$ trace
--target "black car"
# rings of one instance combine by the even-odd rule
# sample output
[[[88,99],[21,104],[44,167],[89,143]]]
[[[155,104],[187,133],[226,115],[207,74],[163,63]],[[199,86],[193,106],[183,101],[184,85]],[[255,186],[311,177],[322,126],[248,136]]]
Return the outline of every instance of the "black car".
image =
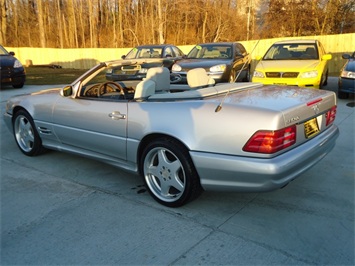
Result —
[[[338,81],[338,98],[340,99],[344,99],[348,98],[349,94],[350,93],[354,94],[355,92],[355,52],[351,55],[347,54],[343,54],[342,57],[343,59],[347,59],[347,61],[341,70],[340,75]]]
[[[173,45],[167,44],[161,45],[146,45],[138,46],[134,48],[126,55],[122,56],[122,59],[126,60],[128,65],[116,68],[113,68],[111,73],[107,73],[106,76],[108,80],[118,81],[127,80],[141,80],[146,77],[147,69],[154,67],[167,67],[170,71],[172,66],[176,61],[181,59],[185,56],[183,52],[177,47]],[[148,59],[145,62],[144,59]]]
[[[1,79],[1,85],[9,84],[13,86],[15,88],[22,88],[24,85],[26,78],[25,70],[23,66],[19,60],[14,57],[15,53],[13,52],[8,52],[4,47],[0,45],[0,65],[1,71],[0,75]]]
[[[196,68],[204,68],[209,76],[213,78],[217,82],[225,82],[246,81],[250,81],[250,69],[251,57],[242,44],[237,42],[222,42],[218,43],[205,43],[196,45],[188,54],[186,58],[174,64],[171,71],[177,80],[176,83],[187,83],[186,77],[189,70]]]

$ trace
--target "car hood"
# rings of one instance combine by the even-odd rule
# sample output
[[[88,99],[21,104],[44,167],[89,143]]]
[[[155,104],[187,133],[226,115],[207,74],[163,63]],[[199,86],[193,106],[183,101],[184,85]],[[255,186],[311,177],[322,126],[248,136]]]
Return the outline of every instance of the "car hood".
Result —
[[[30,93],[30,95],[44,95],[59,94],[59,93],[61,89],[62,88],[50,88],[52,89],[47,89],[38,91],[36,92]]]
[[[55,99],[60,95],[60,92],[61,88],[54,88],[52,89],[48,89],[35,92],[31,93],[17,95],[10,98],[7,102],[6,109],[7,111],[12,110],[14,106],[20,105],[31,110],[34,103],[41,102],[39,103],[47,102],[49,105],[54,103]]]
[[[16,58],[10,55],[1,55],[0,58],[0,63],[1,67],[10,67],[8,66],[12,67],[14,64],[15,60],[17,60]]]
[[[124,65],[120,66],[121,68],[128,69],[134,68],[138,65],[141,65],[142,68],[144,68],[159,67],[170,62],[173,62],[175,58],[168,58],[170,59],[163,58],[165,59],[159,59],[135,62],[134,60],[129,61],[129,64]]]
[[[274,60],[270,61],[262,60],[257,64],[256,69],[257,70],[265,72],[303,72],[308,70],[312,70],[316,69],[320,62],[321,61],[315,60]]]
[[[227,65],[231,63],[231,60],[229,59],[184,59],[186,60],[181,60],[176,63],[181,66],[184,69],[190,69],[202,67],[203,68],[208,68],[216,65],[223,64],[227,64]]]

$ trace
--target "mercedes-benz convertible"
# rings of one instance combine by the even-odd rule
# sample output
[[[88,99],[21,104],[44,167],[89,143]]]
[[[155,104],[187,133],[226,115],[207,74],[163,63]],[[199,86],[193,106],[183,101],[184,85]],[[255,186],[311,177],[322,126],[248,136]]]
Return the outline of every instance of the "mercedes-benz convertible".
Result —
[[[198,197],[203,190],[253,192],[270,191],[284,186],[321,160],[334,146],[339,133],[337,126],[333,123],[336,116],[336,97],[334,92],[294,87],[268,86],[256,83],[216,83],[202,68],[192,69],[187,74],[188,85],[170,84],[170,72],[166,67],[149,68],[146,79],[139,81],[114,81],[106,79],[106,73],[123,63],[119,60],[101,63],[88,71],[68,86],[13,97],[8,100],[4,116],[7,126],[13,134],[19,148],[25,155],[32,156],[38,155],[49,149],[69,152],[93,158],[141,175],[151,196],[160,203],[170,207],[179,207]]]

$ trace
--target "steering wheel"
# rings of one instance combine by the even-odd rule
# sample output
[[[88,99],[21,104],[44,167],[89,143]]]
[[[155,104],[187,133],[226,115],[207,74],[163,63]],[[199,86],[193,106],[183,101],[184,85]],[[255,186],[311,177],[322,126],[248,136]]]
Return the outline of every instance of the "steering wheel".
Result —
[[[125,97],[125,93],[124,88],[120,85],[114,82],[109,81],[109,82],[102,83],[99,87],[97,92],[97,96],[100,97],[105,94],[111,93],[114,92],[118,92]],[[108,89],[109,86],[111,89],[112,90],[108,91],[107,87]]]

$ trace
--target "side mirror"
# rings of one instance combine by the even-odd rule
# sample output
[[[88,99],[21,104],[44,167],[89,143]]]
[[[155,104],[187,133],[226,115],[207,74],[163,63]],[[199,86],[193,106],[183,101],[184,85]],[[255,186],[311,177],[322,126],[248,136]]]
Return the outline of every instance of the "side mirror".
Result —
[[[332,55],[330,54],[326,54],[322,56],[322,60],[331,60],[332,59]]]
[[[12,51],[11,51],[8,53],[12,56],[15,56],[15,53]]]
[[[126,58],[126,55],[122,55],[121,58],[124,59]]]
[[[73,92],[72,86],[65,86],[60,92],[61,96],[66,97],[71,96]]]
[[[342,57],[344,59],[350,59],[350,55],[348,54],[343,54]]]

